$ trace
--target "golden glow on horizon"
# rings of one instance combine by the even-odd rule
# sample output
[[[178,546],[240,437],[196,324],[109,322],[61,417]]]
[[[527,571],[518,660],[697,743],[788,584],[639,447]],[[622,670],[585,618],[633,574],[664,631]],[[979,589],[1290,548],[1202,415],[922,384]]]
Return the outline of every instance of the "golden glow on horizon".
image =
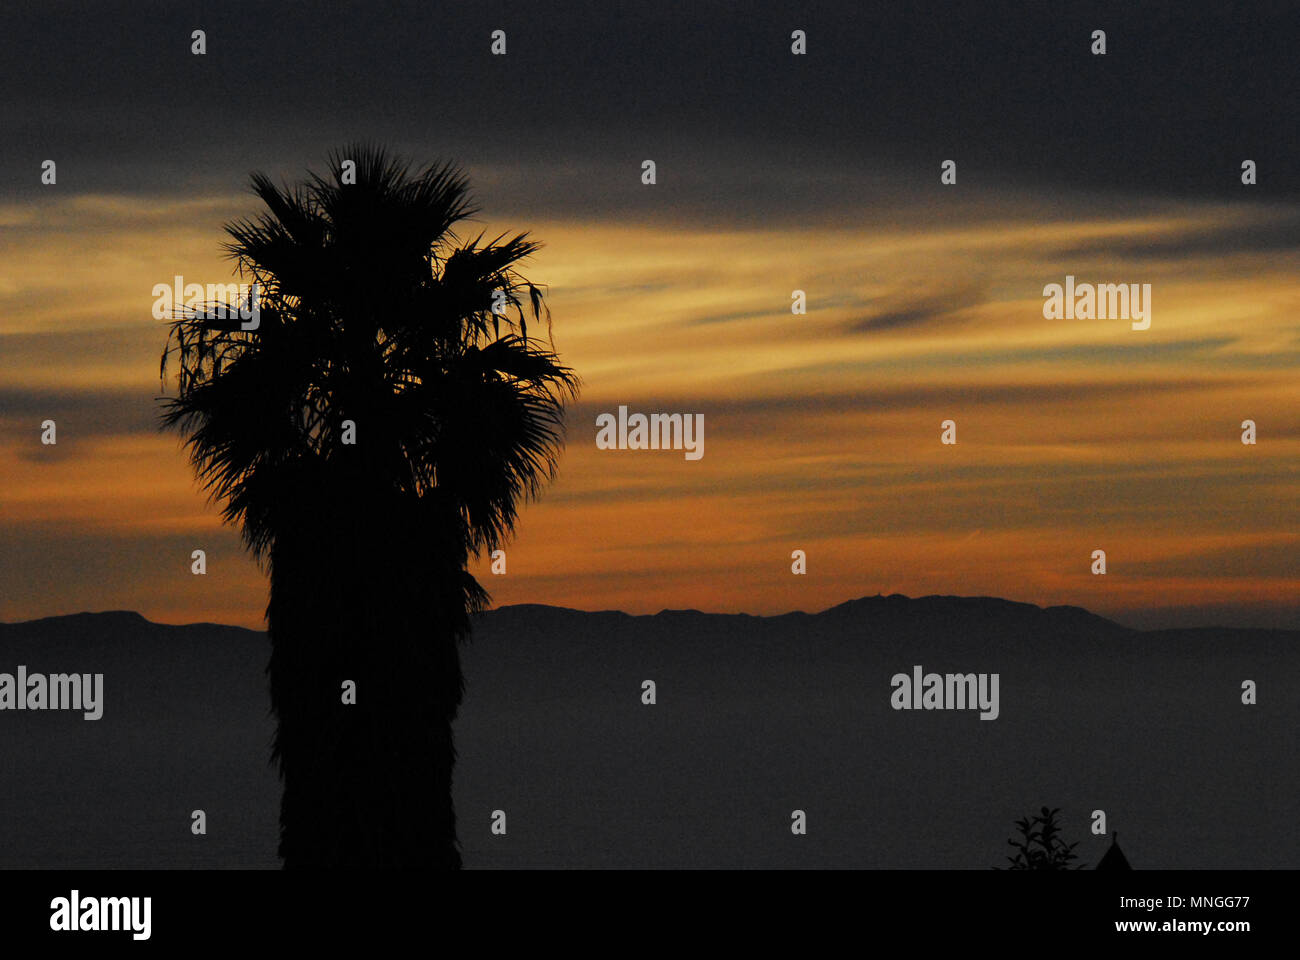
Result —
[[[548,286],[557,351],[585,380],[557,483],[524,511],[504,578],[473,568],[498,603],[533,602],[644,613],[668,607],[763,613],[819,609],[874,592],[983,594],[1044,604],[1072,603],[1123,620],[1125,610],[1217,604],[1261,607],[1295,605],[1300,407],[1297,259],[1293,252],[1194,258],[1124,257],[1121,240],[1178,244],[1199,230],[1249,222],[1258,210],[1204,205],[1137,219],[1039,223],[1013,215],[1000,224],[912,229],[703,231],[594,222],[491,222],[486,230],[528,229],[547,244],[525,272]],[[265,580],[197,488],[176,438],[147,430],[165,328],[150,316],[152,286],[180,274],[195,282],[227,282],[220,223],[249,209],[247,196],[141,206],[115,197],[82,197],[32,210],[0,207],[5,268],[0,280],[0,391],[37,399],[0,410],[5,574],[0,621],[95,609],[131,608],[163,621],[213,620],[259,627],[266,600]],[[633,411],[705,414],[704,459],[690,463],[678,452],[597,451],[593,416],[623,404]],[[1084,281],[1152,283],[1153,327],[1137,333],[1123,320],[1043,320],[1041,287],[1070,273]],[[38,445],[44,403],[68,406],[57,451]],[[189,550],[209,550],[208,576],[189,574]],[[1238,424],[1257,420],[1260,445],[1240,445]],[[939,445],[939,422],[957,420],[958,445]],[[1104,547],[1111,573],[1091,576],[1088,556]],[[790,551],[808,552],[808,575],[790,575]],[[807,291],[808,314],[790,315],[791,290]]]

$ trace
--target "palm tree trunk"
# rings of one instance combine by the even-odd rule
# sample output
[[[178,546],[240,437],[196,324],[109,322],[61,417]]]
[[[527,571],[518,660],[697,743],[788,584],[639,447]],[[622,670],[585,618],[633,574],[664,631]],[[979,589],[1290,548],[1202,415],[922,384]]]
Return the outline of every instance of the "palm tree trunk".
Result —
[[[269,668],[272,708],[278,721],[273,754],[283,778],[280,854],[286,868],[371,867],[460,867],[452,800],[453,726],[463,690],[457,643],[468,633],[468,619],[445,554],[412,540],[394,510],[362,509],[336,499],[328,512],[310,511],[304,522],[282,530],[271,553],[271,598],[267,615],[272,649]],[[355,683],[355,703],[344,703],[345,682]]]

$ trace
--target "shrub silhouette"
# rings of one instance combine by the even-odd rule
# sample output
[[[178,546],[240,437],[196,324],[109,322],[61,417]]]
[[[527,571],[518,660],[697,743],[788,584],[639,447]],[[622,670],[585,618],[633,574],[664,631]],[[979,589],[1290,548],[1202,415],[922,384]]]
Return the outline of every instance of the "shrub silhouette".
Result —
[[[1061,837],[1058,820],[1059,808],[1050,809],[1044,806],[1037,815],[1024,816],[1015,822],[1020,835],[1007,841],[1017,852],[1014,857],[1007,856],[1010,866],[1002,869],[1015,870],[1059,870],[1082,869],[1084,864],[1073,864],[1078,856],[1073,852],[1078,842],[1066,844]]]

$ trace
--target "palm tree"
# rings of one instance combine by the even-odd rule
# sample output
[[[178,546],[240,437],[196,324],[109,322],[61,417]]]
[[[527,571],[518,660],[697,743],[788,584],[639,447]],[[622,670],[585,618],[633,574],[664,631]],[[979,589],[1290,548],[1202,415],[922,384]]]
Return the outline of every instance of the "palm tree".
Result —
[[[464,691],[458,649],[489,597],[466,568],[470,558],[503,545],[513,531],[518,506],[556,475],[565,401],[576,397],[578,379],[527,328],[527,319],[551,321],[540,290],[517,272],[517,264],[540,246],[525,235],[461,241],[452,228],[476,214],[463,173],[445,163],[416,171],[382,149],[354,144],[330,155],[328,173],[282,189],[255,173],[251,186],[268,211],[227,225],[227,251],[255,292],[257,329],[244,330],[235,308],[183,311],[172,323],[160,370],[165,382],[169,355],[179,359],[176,397],[164,398],[163,425],[183,433],[198,478],[269,574],[270,695],[277,724],[272,753],[283,781],[279,851],[286,867],[383,866],[461,866],[452,798],[453,723]]]

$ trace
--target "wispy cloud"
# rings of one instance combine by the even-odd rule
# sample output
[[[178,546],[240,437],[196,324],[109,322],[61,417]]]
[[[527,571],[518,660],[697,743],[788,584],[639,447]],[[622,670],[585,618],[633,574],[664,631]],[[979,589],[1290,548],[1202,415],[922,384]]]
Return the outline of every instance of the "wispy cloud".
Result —
[[[568,445],[557,484],[524,512],[506,578],[478,570],[499,602],[539,601],[644,612],[680,606],[765,612],[822,608],[863,592],[976,593],[1086,606],[1114,616],[1159,605],[1249,602],[1276,617],[1300,584],[1283,563],[1290,544],[1276,536],[1299,513],[1293,465],[1300,454],[1300,392],[1293,255],[1283,242],[1243,244],[1229,271],[1178,259],[1178,251],[1271,229],[1278,211],[1169,203],[1105,215],[1085,205],[1044,218],[1035,198],[1009,193],[995,203],[999,218],[918,215],[904,224],[838,210],[847,225],[681,228],[570,217],[537,219],[500,209],[484,228],[530,228],[547,244],[526,271],[547,285],[557,347],[587,385],[568,421]],[[8,240],[0,334],[0,469],[6,480],[0,539],[23,545],[0,573],[12,616],[133,603],[152,615],[193,604],[193,617],[258,625],[266,586],[250,561],[223,558],[220,591],[158,579],[203,539],[238,557],[237,541],[196,487],[177,438],[156,433],[158,359],[165,327],[149,315],[152,285],[179,273],[213,283],[231,275],[220,251],[220,221],[247,208],[157,203],[144,213],[109,196],[53,205],[49,225],[26,224],[22,241]],[[1042,285],[1087,270],[1090,278],[1154,284],[1154,325],[1141,334],[1121,322],[1044,320]],[[704,414],[705,458],[595,449],[595,416],[623,404],[645,411]],[[1108,549],[1116,572],[1100,583],[1083,562],[1098,544]],[[104,579],[102,554],[117,552],[138,570]],[[59,421],[59,449],[39,446],[39,421]],[[809,576],[789,574],[792,549],[809,551]],[[1238,424],[1257,419],[1261,444],[1243,447]],[[941,420],[957,420],[959,444],[938,443]],[[806,291],[808,314],[791,314],[791,292]],[[1260,550],[1256,579],[1247,583],[1252,548]],[[33,576],[56,562],[58,580]]]

